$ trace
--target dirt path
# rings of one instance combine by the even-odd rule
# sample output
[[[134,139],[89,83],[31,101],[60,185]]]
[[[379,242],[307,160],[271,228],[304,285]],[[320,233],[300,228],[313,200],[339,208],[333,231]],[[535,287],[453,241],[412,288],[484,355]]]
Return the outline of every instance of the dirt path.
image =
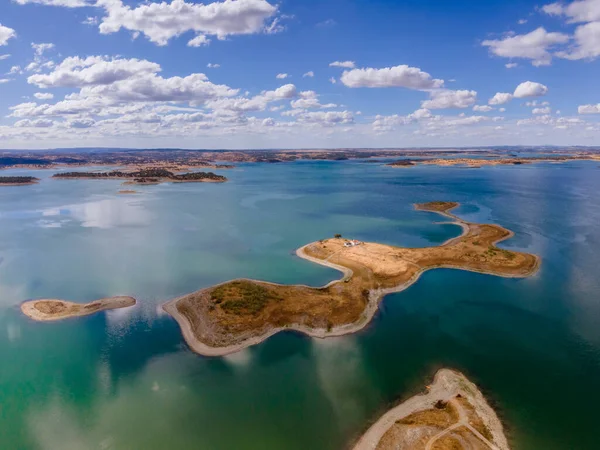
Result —
[[[449,432],[461,426],[465,426],[492,450],[508,450],[509,446],[504,435],[502,424],[477,387],[463,375],[450,369],[442,369],[436,373],[434,381],[427,393],[414,396],[387,412],[364,433],[354,446],[352,450],[375,450],[385,433],[397,422],[414,413],[433,409],[438,401],[451,402],[458,412],[459,416],[459,421],[431,438],[426,447],[429,450],[435,442]],[[467,415],[462,407],[455,399],[458,394],[467,399],[493,437],[494,443],[490,442],[469,424]]]

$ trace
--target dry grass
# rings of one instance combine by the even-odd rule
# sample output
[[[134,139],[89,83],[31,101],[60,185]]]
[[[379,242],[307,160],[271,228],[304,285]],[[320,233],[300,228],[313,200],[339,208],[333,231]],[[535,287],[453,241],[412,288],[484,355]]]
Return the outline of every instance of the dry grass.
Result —
[[[352,247],[344,247],[346,240],[342,238],[327,239],[309,245],[304,248],[305,255],[351,269],[354,275],[348,280],[322,288],[278,285],[254,280],[237,280],[215,287],[202,290],[181,298],[176,305],[178,309],[188,320],[197,339],[210,346],[216,347],[237,344],[250,337],[258,336],[274,328],[295,325],[327,330],[359,321],[369,301],[369,292],[378,289],[390,289],[414,280],[423,270],[439,267],[450,267],[507,276],[523,277],[532,274],[537,268],[537,258],[533,255],[499,249],[494,244],[511,236],[509,231],[497,225],[464,224],[469,227],[466,234],[441,246],[422,248],[405,248],[372,243],[365,243]],[[418,209],[446,214],[459,204],[452,202],[434,202],[417,205]]]

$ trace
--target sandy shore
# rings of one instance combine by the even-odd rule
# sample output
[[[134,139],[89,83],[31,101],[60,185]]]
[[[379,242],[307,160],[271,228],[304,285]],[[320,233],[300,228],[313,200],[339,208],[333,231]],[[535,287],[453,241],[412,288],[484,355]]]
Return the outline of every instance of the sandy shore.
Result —
[[[53,321],[93,314],[101,311],[128,307],[136,305],[136,298],[125,296],[117,296],[115,297],[106,298],[83,304],[54,299],[42,299],[24,302],[21,306],[21,311],[30,318],[37,321]]]
[[[441,369],[435,374],[434,383],[429,388],[427,393],[414,396],[390,410],[375,422],[360,438],[354,446],[352,450],[373,450],[377,448],[382,438],[390,428],[400,420],[410,415],[420,411],[432,410],[438,401],[446,402],[451,401],[459,394],[471,404],[475,412],[491,435],[491,442],[487,440],[470,427],[473,432],[485,447],[494,450],[508,450],[509,446],[504,433],[502,424],[494,411],[489,405],[475,384],[469,381],[463,374],[447,369]],[[466,420],[464,426],[469,427],[469,424]]]
[[[379,307],[380,302],[386,295],[403,291],[417,281],[423,273],[429,270],[440,268],[447,268],[463,270],[509,278],[530,276],[539,269],[539,259],[536,255],[536,262],[530,273],[518,275],[513,275],[492,271],[479,270],[451,264],[443,264],[421,268],[409,279],[395,286],[388,288],[378,288],[370,289],[368,293],[368,302],[359,319],[354,322],[328,328],[313,328],[298,324],[292,324],[282,327],[272,327],[262,334],[250,337],[236,344],[216,347],[208,345],[199,340],[193,332],[192,325],[185,315],[178,310],[177,303],[188,295],[176,298],[163,305],[163,309],[175,319],[181,328],[185,341],[194,352],[204,356],[222,356],[237,352],[249,347],[260,343],[279,332],[289,330],[300,332],[314,338],[324,338],[340,336],[357,332],[361,330],[369,324]],[[343,274],[342,278],[331,282],[319,289],[323,289],[349,280],[353,275],[353,271],[346,267],[308,255],[305,249],[317,243],[312,243],[299,248],[296,252],[297,256],[317,264],[337,270]],[[462,226],[462,234],[447,241],[442,246],[450,245],[457,240],[459,240],[469,232],[469,224],[448,211],[459,205],[458,204],[446,211],[432,211],[452,219],[452,223]],[[219,285],[197,291],[199,293],[235,281],[256,281],[240,279],[226,282]],[[498,239],[495,243],[508,239],[513,235],[511,231],[506,237]],[[282,286],[275,283],[260,282],[267,285]],[[298,287],[307,287],[303,285],[294,285]]]

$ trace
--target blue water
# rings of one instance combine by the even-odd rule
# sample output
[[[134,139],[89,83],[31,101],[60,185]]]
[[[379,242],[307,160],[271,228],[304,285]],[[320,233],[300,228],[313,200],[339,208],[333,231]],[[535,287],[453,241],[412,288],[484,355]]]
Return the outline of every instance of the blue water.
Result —
[[[512,446],[518,449],[600,449],[600,434],[596,429],[600,391],[600,198],[600,170],[595,162],[579,162],[471,169],[418,166],[406,170],[356,162],[303,162],[280,164],[245,164],[224,173],[231,181],[224,184],[168,184],[136,187],[138,195],[120,196],[118,180],[51,180],[52,171],[3,170],[3,175],[32,174],[44,179],[36,186],[0,187],[0,448],[15,449],[188,449],[337,449],[347,447],[389,404],[418,392],[440,366],[462,370],[480,386],[505,423]],[[543,262],[540,272],[530,279],[516,280],[451,270],[429,271],[407,291],[386,297],[373,323],[360,334],[317,341],[294,333],[279,334],[260,345],[229,357],[208,359],[189,352],[175,323],[161,312],[160,305],[172,297],[236,277],[249,277],[284,283],[325,284],[339,274],[295,257],[293,251],[303,244],[339,233],[359,239],[413,247],[439,244],[461,231],[435,214],[413,211],[412,203],[432,200],[461,201],[458,214],[468,220],[499,223],[517,234],[502,246],[540,254]],[[84,301],[120,294],[138,297],[138,307],[55,323],[35,323],[20,315],[19,304],[26,299],[45,297]]]

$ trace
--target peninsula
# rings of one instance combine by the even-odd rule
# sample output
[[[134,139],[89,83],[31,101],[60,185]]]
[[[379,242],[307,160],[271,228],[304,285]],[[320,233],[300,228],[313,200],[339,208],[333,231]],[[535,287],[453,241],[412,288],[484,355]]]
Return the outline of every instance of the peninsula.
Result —
[[[105,310],[118,309],[133,306],[136,304],[135,298],[126,296],[115,296],[94,301],[85,304],[75,303],[63,300],[49,299],[43,299],[24,302],[21,306],[21,311],[30,318],[39,321],[53,321],[89,315]]]
[[[122,179],[126,180],[126,184],[156,184],[167,181],[170,182],[223,182],[228,181],[226,177],[210,172],[192,172],[180,174],[176,174],[166,169],[160,168],[151,168],[132,171],[124,171],[116,170],[108,172],[63,172],[53,175],[53,178],[60,179]]]
[[[526,277],[534,274],[539,265],[538,256],[497,248],[496,244],[511,237],[512,232],[498,225],[467,223],[450,212],[459,204],[452,202],[431,202],[415,205],[418,210],[433,212],[444,215],[463,228],[462,235],[436,247],[418,248],[406,248],[347,240],[340,236],[311,243],[297,250],[297,255],[312,262],[339,270],[344,274],[343,278],[318,289],[302,285],[284,285],[248,279],[238,279],[197,291],[166,303],[163,307],[179,324],[186,342],[197,353],[208,356],[225,355],[259,343],[281,330],[295,330],[314,337],[324,338],[356,332],[367,325],[378,308],[379,302],[386,294],[401,291],[416,281],[424,271],[436,268],[451,268],[484,273],[505,277]]]
[[[354,446],[352,450],[391,450],[395,449],[416,450],[427,450],[431,449],[448,450],[470,449],[475,450],[508,450],[509,448],[500,420],[475,385],[462,374],[448,369],[442,369],[436,373],[433,384],[427,387],[427,393],[414,396],[389,411],[373,424]]]
[[[39,182],[38,178],[31,176],[6,176],[4,177],[0,177],[0,186],[12,186],[27,185],[36,184]]]

